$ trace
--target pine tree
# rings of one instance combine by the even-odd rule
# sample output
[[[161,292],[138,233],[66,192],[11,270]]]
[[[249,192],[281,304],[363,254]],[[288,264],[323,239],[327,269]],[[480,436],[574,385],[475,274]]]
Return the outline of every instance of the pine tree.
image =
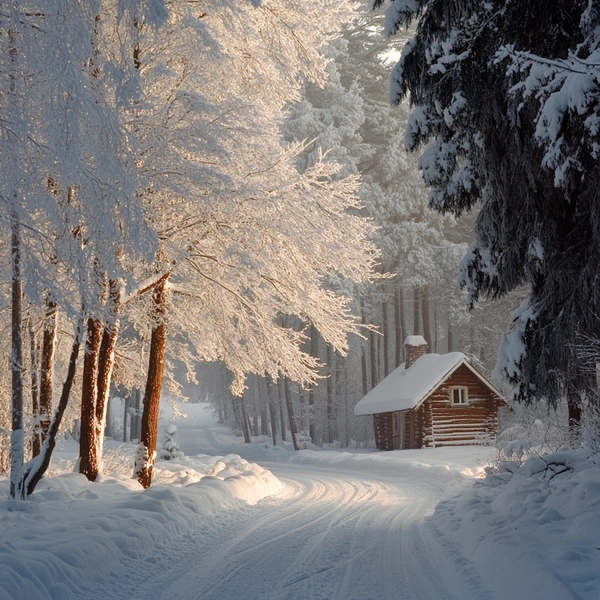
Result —
[[[516,3],[430,0],[419,3],[397,0],[388,7],[388,35],[419,16],[416,36],[408,42],[392,78],[392,99],[397,103],[409,93],[413,108],[406,143],[411,151],[425,146],[419,162],[426,182],[431,188],[432,207],[457,215],[480,204],[473,243],[461,266],[461,278],[473,304],[481,297],[500,297],[522,284],[530,285],[531,293],[514,314],[514,329],[504,337],[496,370],[513,385],[515,398],[528,401],[545,396],[554,405],[563,393],[573,398],[596,384],[577,356],[577,337],[583,331],[599,336],[600,295],[597,283],[599,202],[595,115],[598,108],[597,82],[590,85],[590,59],[598,45],[593,29],[598,17],[593,4],[583,0]],[[568,85],[577,72],[582,76],[578,92]]]

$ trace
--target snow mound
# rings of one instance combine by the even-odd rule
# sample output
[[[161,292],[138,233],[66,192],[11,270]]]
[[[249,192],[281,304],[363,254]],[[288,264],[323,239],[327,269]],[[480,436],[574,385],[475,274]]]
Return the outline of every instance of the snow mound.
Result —
[[[133,559],[144,559],[160,544],[164,544],[224,511],[256,502],[279,491],[282,485],[271,472],[234,454],[222,457],[197,456],[157,463],[156,472],[157,483],[145,491],[135,480],[122,475],[101,477],[100,482],[90,483],[82,474],[70,473],[42,480],[31,500],[24,503],[0,501],[0,525],[2,532],[0,543],[0,600],[32,600],[53,598],[67,600],[91,592],[120,565]],[[8,497],[9,481],[0,479],[0,497]]]
[[[448,497],[438,504],[431,521],[442,535],[451,535],[467,558],[477,563],[481,571],[489,574],[491,588],[503,591],[497,600],[513,600],[537,598],[597,600],[600,586],[600,467],[581,451],[564,451],[556,453],[529,457],[522,464],[508,460],[510,468],[493,473],[467,490],[462,489],[460,495]]]

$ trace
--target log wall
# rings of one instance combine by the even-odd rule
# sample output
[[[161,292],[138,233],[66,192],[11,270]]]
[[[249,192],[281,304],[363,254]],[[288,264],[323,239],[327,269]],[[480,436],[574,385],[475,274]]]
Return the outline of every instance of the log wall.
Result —
[[[374,426],[376,445],[378,450],[393,450],[392,441],[392,412],[374,414]]]
[[[495,437],[498,424],[497,416],[502,400],[485,385],[481,381],[468,367],[462,365],[445,381],[436,390],[424,403],[425,415],[423,431],[424,435],[423,440],[425,446],[439,446],[477,444],[485,444]],[[468,403],[464,405],[452,405],[450,399],[450,389],[457,386],[468,388]]]

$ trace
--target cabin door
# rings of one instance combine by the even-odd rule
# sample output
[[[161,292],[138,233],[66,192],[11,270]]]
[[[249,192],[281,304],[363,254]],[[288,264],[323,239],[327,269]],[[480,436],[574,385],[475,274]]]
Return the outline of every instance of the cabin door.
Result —
[[[394,450],[404,448],[404,419],[405,415],[404,412],[393,412],[392,415],[392,445]]]

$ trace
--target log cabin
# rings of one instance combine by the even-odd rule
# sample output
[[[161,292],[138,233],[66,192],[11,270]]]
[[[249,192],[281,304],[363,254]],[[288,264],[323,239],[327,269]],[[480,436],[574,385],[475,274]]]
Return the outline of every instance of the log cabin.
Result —
[[[383,380],[356,404],[354,411],[356,415],[373,415],[376,445],[379,450],[389,450],[479,444],[487,444],[494,438],[497,430],[499,409],[506,405],[500,393],[469,361],[463,353],[429,354],[427,342],[420,336],[407,336],[405,343],[407,360]]]

